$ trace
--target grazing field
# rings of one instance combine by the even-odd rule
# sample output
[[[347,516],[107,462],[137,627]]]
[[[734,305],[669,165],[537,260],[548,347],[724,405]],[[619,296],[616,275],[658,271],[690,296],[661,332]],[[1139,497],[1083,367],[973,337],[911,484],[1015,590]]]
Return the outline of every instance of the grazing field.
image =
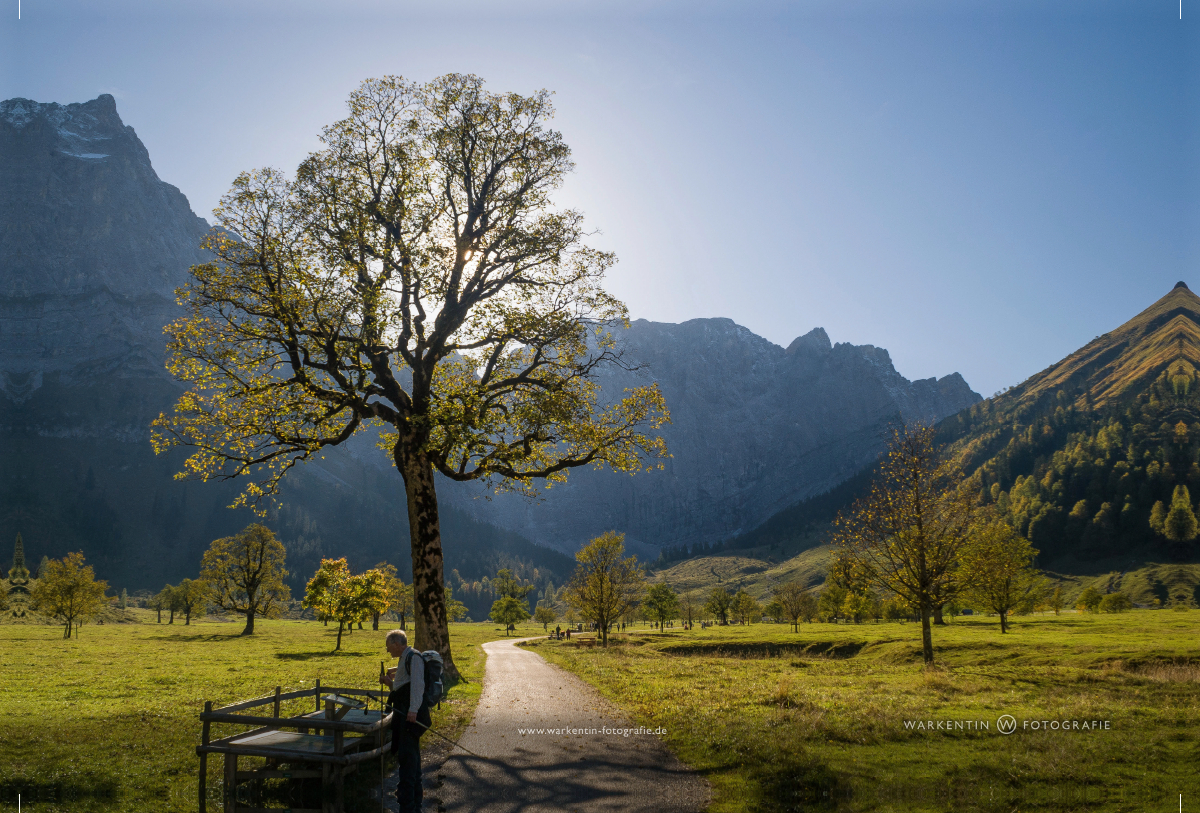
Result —
[[[337,628],[312,621],[257,621],[255,636],[241,638],[242,621],[157,624],[151,611],[128,611],[143,623],[85,625],[78,639],[63,640],[61,626],[0,624],[0,809],[16,809],[18,793],[25,811],[195,811],[199,762],[194,750],[200,739],[199,713],[206,699],[218,705],[267,694],[278,684],[286,690],[312,687],[316,679],[329,686],[376,686],[380,660],[386,660],[383,631],[364,630],[343,636],[343,651],[332,655]],[[451,633],[457,663],[470,682],[450,689],[449,701],[433,713],[434,726],[454,736],[469,722],[480,692],[484,660],[479,644],[504,636],[494,624],[452,624]],[[351,780],[350,795],[362,809],[378,809],[364,804],[370,789],[379,779],[374,767]],[[209,779],[211,798],[219,799],[220,762]],[[214,738],[234,731],[214,726]]]
[[[921,665],[919,625],[906,623],[801,624],[798,634],[788,626],[770,624],[619,635],[608,652],[549,641],[531,642],[528,647],[591,682],[641,724],[665,727],[667,744],[687,763],[714,783],[713,813],[817,810],[876,811],[1168,811],[1200,809],[1200,611],[1146,610],[1114,615],[1042,615],[1016,618],[1011,634],[1001,635],[995,619],[955,620],[933,634],[939,665],[926,671]],[[1065,721],[1095,730],[1040,730],[1043,721]],[[1018,720],[1015,733],[999,734],[996,720],[1007,713]]]

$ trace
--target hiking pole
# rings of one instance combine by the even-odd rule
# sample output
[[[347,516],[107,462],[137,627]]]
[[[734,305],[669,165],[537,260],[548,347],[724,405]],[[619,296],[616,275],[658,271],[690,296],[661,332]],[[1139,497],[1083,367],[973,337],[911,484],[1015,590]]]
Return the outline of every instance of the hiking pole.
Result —
[[[413,722],[428,731],[440,737],[455,747],[460,748],[469,754],[478,758],[485,759],[493,759],[476,753],[454,741],[434,729],[414,720]]]
[[[384,788],[385,784],[385,757],[383,747],[384,732],[383,729],[383,721],[386,715],[384,693],[380,690],[381,713],[380,726],[378,733],[378,744],[380,751],[380,797],[381,805],[380,809],[381,813],[386,813]],[[380,667],[380,685],[386,685],[381,681],[385,675],[385,663],[381,660]]]

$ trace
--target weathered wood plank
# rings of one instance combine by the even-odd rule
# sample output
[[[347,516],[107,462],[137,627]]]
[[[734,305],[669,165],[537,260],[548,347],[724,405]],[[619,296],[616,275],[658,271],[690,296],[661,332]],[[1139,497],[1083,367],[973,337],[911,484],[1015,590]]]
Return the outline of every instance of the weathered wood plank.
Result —
[[[311,769],[281,770],[257,769],[249,771],[238,771],[238,780],[255,778],[264,779],[293,779],[316,778],[321,777],[321,771]]]
[[[212,722],[264,726],[276,728],[319,727],[313,724],[319,717],[312,715],[289,718],[278,718],[244,715],[226,714],[215,711],[202,716],[204,720]],[[381,724],[378,720],[370,724],[320,719],[320,728],[360,733],[370,733]]]
[[[224,813],[236,813],[236,790],[237,786],[236,769],[238,757],[237,753],[226,753],[224,760],[224,785],[223,789]]]

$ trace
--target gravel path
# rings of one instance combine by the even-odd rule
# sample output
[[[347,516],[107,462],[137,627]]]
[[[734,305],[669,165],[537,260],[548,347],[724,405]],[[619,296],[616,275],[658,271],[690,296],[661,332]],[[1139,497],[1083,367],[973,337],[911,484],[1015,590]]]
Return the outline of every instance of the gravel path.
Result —
[[[515,640],[484,643],[487,658],[483,692],[472,723],[442,766],[429,779],[425,808],[453,813],[541,813],[549,811],[647,813],[698,813],[707,807],[711,795],[707,782],[680,763],[653,734],[567,733],[561,729],[634,729],[621,712],[583,681],[515,644]],[[520,729],[559,729],[559,733],[521,733]]]

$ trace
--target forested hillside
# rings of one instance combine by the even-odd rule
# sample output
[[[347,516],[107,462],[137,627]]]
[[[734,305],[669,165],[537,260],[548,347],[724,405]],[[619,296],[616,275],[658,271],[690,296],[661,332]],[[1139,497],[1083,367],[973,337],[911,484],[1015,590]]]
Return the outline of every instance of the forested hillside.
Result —
[[[1065,567],[1114,557],[1200,559],[1194,515],[1200,482],[1200,301],[1183,283],[1133,320],[1010,391],[961,412],[941,424],[940,435],[993,504],[1040,550],[1043,565]]]

